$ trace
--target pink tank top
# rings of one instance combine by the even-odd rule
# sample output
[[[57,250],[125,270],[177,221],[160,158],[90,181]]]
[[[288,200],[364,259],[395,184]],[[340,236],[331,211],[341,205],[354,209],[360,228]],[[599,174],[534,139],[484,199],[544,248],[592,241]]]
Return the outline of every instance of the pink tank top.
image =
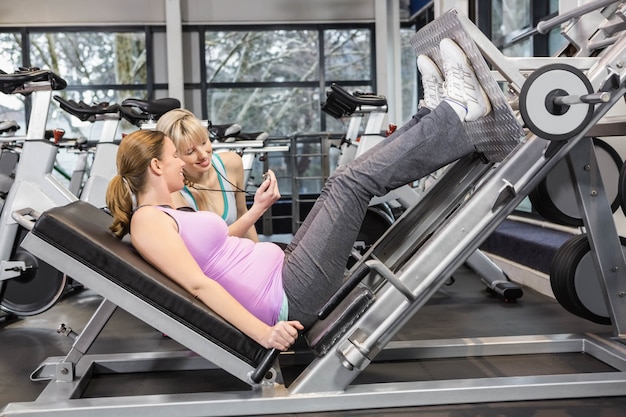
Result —
[[[206,211],[190,212],[157,206],[164,212],[171,216],[177,222],[179,233],[191,254],[207,276],[220,284],[251,313],[268,325],[277,323],[284,296],[282,280],[282,270],[284,253],[279,246],[269,242],[256,243],[248,239],[229,236],[227,224],[219,215]]]

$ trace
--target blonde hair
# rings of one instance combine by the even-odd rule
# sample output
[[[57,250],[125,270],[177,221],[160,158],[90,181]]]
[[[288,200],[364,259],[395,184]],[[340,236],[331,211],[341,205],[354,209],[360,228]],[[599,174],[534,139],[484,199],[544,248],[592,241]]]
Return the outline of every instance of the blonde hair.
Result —
[[[158,120],[155,129],[162,132],[172,140],[179,154],[183,155],[190,149],[197,147],[210,140],[208,130],[192,112],[186,109],[173,109],[162,115]],[[209,210],[210,205],[208,196],[204,193],[196,193],[194,187],[195,183],[184,174],[184,184],[195,191],[190,191],[197,203],[198,207],[202,210]]]
[[[172,140],[179,153],[185,152],[189,149],[194,148],[204,142],[209,141],[208,129],[202,125],[201,121],[195,117],[193,113],[185,109],[174,109],[166,113],[159,118],[156,125],[156,130],[161,131]]]
[[[130,231],[130,220],[136,205],[136,194],[143,189],[146,183],[147,170],[152,159],[161,157],[164,143],[165,134],[159,131],[139,130],[128,135],[122,140],[117,153],[116,164],[118,173],[110,180],[106,193],[106,203],[108,208],[113,216],[113,222],[109,229],[120,239]]]

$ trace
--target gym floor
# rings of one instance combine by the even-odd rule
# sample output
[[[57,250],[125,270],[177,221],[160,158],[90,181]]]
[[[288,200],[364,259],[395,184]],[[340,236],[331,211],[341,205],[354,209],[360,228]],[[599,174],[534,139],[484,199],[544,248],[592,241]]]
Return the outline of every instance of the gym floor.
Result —
[[[570,314],[552,299],[527,288],[522,298],[513,303],[506,303],[488,292],[472,272],[462,269],[455,274],[455,283],[440,289],[397,336],[396,340],[412,340],[571,333],[590,333],[611,334],[611,327],[594,324]],[[65,355],[73,343],[70,338],[57,334],[56,330],[62,322],[78,332],[83,327],[101,300],[97,294],[87,289],[66,296],[51,309],[39,315],[20,319],[0,319],[0,410],[8,403],[34,401],[47,383],[29,381],[29,374],[47,357]],[[567,417],[622,417],[626,408],[626,397],[585,398],[560,400],[451,405],[378,410],[362,410],[299,414],[303,416],[368,416],[477,417]],[[213,387],[241,389],[229,374],[213,371],[209,378],[205,372],[188,372],[176,374],[155,373],[151,378],[134,375],[98,377],[86,388],[85,397],[101,396],[197,392]],[[88,354],[183,350],[182,346],[123,311],[118,309]],[[607,366],[581,354],[574,356],[538,355],[530,365],[527,358],[502,358],[483,363],[473,363],[472,372],[486,376],[524,375],[530,372],[565,372],[574,367],[591,371]],[[369,374],[363,373],[363,379],[375,381],[387,374],[392,378],[446,379],[460,372],[459,378],[465,377],[456,360],[448,360],[431,365],[419,364],[413,370],[391,365],[380,365]]]

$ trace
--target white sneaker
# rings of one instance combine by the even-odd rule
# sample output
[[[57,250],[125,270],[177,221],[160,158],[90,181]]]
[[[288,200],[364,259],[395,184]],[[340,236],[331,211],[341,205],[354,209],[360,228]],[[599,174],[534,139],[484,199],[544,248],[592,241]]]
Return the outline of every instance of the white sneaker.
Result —
[[[444,93],[443,88],[443,77],[437,65],[426,55],[419,55],[417,58],[417,66],[420,73],[424,94],[423,105],[432,110],[436,108],[443,98]]]
[[[462,105],[467,111],[465,117],[465,121],[474,121],[487,115],[491,110],[491,106],[488,98],[484,90],[479,83],[469,60],[463,51],[455,42],[445,37],[440,43],[440,50],[445,78],[444,86],[445,92],[445,98]]]

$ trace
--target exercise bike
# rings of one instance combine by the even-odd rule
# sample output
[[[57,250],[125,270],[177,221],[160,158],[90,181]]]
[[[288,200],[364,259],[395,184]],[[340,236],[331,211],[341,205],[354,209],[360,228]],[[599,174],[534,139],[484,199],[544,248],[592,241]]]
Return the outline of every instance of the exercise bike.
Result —
[[[26,134],[15,171],[15,178],[5,199],[0,218],[0,309],[16,316],[25,316],[38,314],[50,308],[64,293],[68,279],[65,275],[20,247],[20,243],[32,226],[33,222],[41,212],[54,206],[65,205],[77,199],[52,173],[58,147],[53,142],[44,139],[45,131],[52,91],[65,89],[66,81],[50,70],[32,69],[21,69],[13,74],[0,73],[0,90],[6,94],[21,94],[32,97],[30,117]]]
[[[17,141],[15,139],[15,134],[20,128],[19,124],[14,120],[2,120],[0,123],[0,141],[2,144],[0,152],[0,198],[5,199],[13,182],[15,174],[15,170],[19,156],[16,150]]]
[[[120,106],[116,104],[103,103],[91,105],[66,99],[58,95],[53,97],[59,104],[62,109],[83,121],[94,123],[101,123],[102,127],[99,140],[93,141],[88,140],[74,143],[74,147],[78,152],[78,161],[70,179],[69,190],[82,200],[101,208],[106,206],[106,189],[110,180],[116,173],[116,158],[119,141],[116,136],[122,117]],[[93,158],[90,165],[88,161],[91,154]]]
[[[383,122],[387,111],[387,102],[384,96],[356,91],[351,93],[336,84],[332,84],[322,107],[323,111],[338,119],[349,117],[347,133],[340,143],[341,156],[338,161],[339,166],[346,164],[387,138],[381,134]],[[419,180],[417,184],[407,184],[371,201],[353,251],[353,258],[358,259],[361,254],[366,252],[386,231],[405,210],[418,202],[422,197],[427,188],[437,180],[436,173],[430,177]],[[477,274],[488,290],[496,294],[506,301],[513,301],[523,296],[523,291],[518,285],[510,281],[507,275],[489,258],[481,250],[477,250],[466,260],[465,265]],[[364,131],[360,134],[360,126],[364,118],[368,118]],[[448,283],[453,283],[455,278],[451,277]],[[390,126],[389,133],[396,129]]]

